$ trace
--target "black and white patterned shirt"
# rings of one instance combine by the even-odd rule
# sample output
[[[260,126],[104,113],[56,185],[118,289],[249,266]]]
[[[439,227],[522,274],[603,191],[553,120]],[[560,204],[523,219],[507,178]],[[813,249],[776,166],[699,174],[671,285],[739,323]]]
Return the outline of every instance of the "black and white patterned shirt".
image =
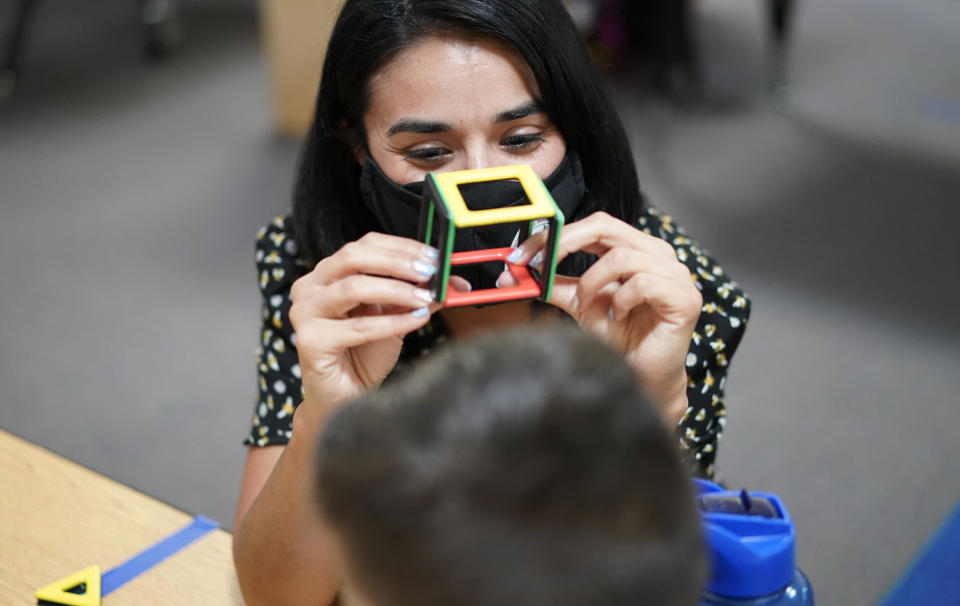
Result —
[[[717,444],[725,423],[724,387],[730,361],[745,331],[750,311],[750,300],[707,252],[700,247],[668,216],[647,205],[638,223],[638,229],[671,243],[678,257],[691,271],[691,277],[702,294],[703,305],[686,360],[689,405],[676,430],[679,446],[690,463],[691,473],[713,478]],[[259,385],[259,397],[245,444],[253,446],[282,445],[289,441],[292,430],[292,415],[302,396],[300,368],[295,347],[295,336],[289,320],[291,284],[309,270],[306,263],[299,258],[291,220],[281,215],[257,233],[256,256],[260,288],[263,298],[260,346],[256,351]],[[446,338],[443,323],[436,313],[427,325],[406,337],[400,359],[400,366],[424,355]]]

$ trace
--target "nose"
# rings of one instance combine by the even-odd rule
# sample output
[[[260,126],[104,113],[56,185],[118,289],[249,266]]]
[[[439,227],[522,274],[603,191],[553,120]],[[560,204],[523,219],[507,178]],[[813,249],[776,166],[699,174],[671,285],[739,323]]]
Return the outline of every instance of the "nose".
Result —
[[[487,154],[480,150],[467,152],[466,165],[466,169],[472,170],[486,168],[490,167],[491,165],[488,160]]]
[[[488,147],[487,142],[481,137],[476,138],[478,139],[469,142],[464,148],[464,154],[465,158],[464,165],[464,169],[474,170],[496,166],[495,161],[495,156]]]

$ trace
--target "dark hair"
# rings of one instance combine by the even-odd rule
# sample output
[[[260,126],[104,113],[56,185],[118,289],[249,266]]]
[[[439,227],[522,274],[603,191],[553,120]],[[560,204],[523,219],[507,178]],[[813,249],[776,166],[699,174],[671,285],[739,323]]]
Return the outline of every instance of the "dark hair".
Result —
[[[408,375],[339,409],[326,427],[319,445],[316,491],[324,518],[337,530],[355,587],[379,606],[502,606],[549,604],[553,606],[665,606],[695,604],[704,568],[700,528],[691,481],[682,467],[676,446],[622,357],[573,326],[548,330],[527,328],[485,337],[441,351]]]
[[[294,195],[294,227],[299,248],[311,264],[339,249],[343,244],[379,227],[360,199],[358,149],[366,143],[362,119],[369,102],[368,81],[400,53],[428,35],[442,34],[498,40],[513,48],[528,64],[538,84],[543,109],[564,138],[568,148],[579,153],[588,192],[574,220],[600,209],[631,223],[639,216],[643,203],[627,136],[584,42],[560,0],[346,0],[329,39],[312,125],[301,153]]]

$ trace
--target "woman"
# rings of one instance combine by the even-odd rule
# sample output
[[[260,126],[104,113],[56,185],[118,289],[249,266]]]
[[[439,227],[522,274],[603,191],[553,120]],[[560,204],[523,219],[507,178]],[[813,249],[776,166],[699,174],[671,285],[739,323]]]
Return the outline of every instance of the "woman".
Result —
[[[235,525],[235,560],[245,597],[250,604],[332,603],[342,579],[329,560],[328,535],[314,517],[309,491],[311,444],[332,410],[364,391],[376,388],[399,363],[426,353],[437,341],[556,315],[567,315],[623,353],[639,376],[698,473],[709,476],[723,414],[722,386],[728,360],[739,342],[748,312],[748,301],[719,268],[665,217],[643,203],[626,137],[580,37],[559,0],[347,0],[338,18],[328,47],[313,125],[301,157],[292,218],[278,218],[259,235],[257,255],[265,307],[260,370],[261,401],[255,414]],[[567,218],[557,253],[562,261],[549,306],[517,302],[481,308],[439,308],[424,287],[436,269],[436,251],[410,238],[410,214],[425,173],[520,163],[531,165],[548,187]],[[514,251],[513,262],[536,264],[542,236],[526,241]],[[509,246],[512,234],[480,229],[468,237]],[[501,282],[508,277],[480,274],[480,282]]]

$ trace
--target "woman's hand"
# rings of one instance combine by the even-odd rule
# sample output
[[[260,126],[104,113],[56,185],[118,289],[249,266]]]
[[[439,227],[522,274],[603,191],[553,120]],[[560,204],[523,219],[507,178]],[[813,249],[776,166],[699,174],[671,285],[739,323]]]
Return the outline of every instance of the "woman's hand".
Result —
[[[425,325],[439,305],[433,303],[432,293],[423,286],[436,271],[437,250],[413,240],[377,233],[368,233],[357,241],[348,243],[335,253],[319,262],[315,269],[295,282],[291,290],[290,320],[294,330],[306,406],[297,408],[325,418],[331,408],[381,383],[397,363],[404,335]]]
[[[689,269],[679,261],[671,245],[603,212],[597,212],[582,220],[565,226],[561,234],[557,254],[558,262],[573,252],[581,251],[600,257],[579,279],[556,275],[550,302],[574,317],[582,327],[598,335],[624,354],[636,371],[644,387],[660,407],[665,421],[673,428],[687,409],[685,361],[693,331],[701,311],[702,297],[691,279]],[[527,263],[543,250],[547,233],[542,232],[522,243],[510,260],[516,263]]]

